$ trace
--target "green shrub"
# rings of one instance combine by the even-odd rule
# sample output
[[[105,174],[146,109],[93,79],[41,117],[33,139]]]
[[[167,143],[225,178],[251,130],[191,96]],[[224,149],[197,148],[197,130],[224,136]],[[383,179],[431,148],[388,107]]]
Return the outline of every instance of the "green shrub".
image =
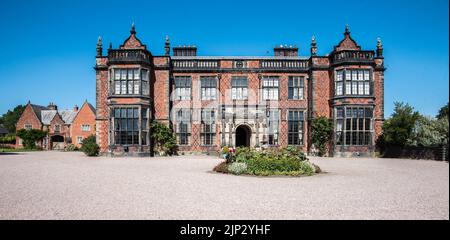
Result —
[[[247,166],[245,162],[234,162],[228,165],[228,172],[233,173],[231,174],[239,175],[247,172]]]
[[[7,134],[7,135],[0,137],[0,143],[7,144],[15,144],[16,139],[16,135],[14,134]]]
[[[333,126],[331,120],[323,116],[313,119],[311,126],[311,140],[315,147],[316,146],[319,152],[319,156],[323,156],[325,155],[327,151],[327,147],[331,139],[333,130]]]
[[[79,150],[78,147],[77,148],[74,144],[71,144],[67,145],[67,146],[65,150],[66,151],[78,151]]]
[[[80,150],[86,154],[88,156],[98,156],[99,152],[99,147],[97,143],[96,142],[96,137],[93,135],[84,139],[82,142]]]
[[[164,124],[157,121],[153,121],[151,125],[152,137],[154,144],[154,148],[155,152],[161,155],[171,155],[175,152],[176,144],[176,138],[175,136],[169,127]]]
[[[21,138],[23,141],[23,145],[25,149],[37,149],[36,142],[42,140],[47,134],[47,132],[41,130],[35,129],[25,130],[27,129],[22,129],[18,131],[17,132],[17,136]]]

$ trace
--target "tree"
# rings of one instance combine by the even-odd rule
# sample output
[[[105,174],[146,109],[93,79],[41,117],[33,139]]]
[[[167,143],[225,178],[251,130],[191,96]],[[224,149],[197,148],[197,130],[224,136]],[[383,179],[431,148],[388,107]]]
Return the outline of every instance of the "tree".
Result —
[[[327,150],[327,146],[331,139],[333,130],[333,126],[331,122],[328,118],[324,117],[319,117],[314,119],[313,119],[311,127],[311,139],[313,144],[318,148],[319,152],[319,156],[324,156]]]
[[[47,134],[47,132],[41,130],[35,129],[25,130],[27,129],[22,129],[16,132],[17,136],[21,138],[23,141],[23,145],[25,149],[36,149],[36,142],[42,140]]]
[[[438,119],[442,119],[447,118],[448,120],[449,116],[449,103],[446,104],[448,105],[443,106],[439,111],[437,116],[435,117]]]
[[[4,114],[0,117],[0,124],[3,124],[6,129],[11,133],[15,133],[16,131],[16,124],[23,112],[25,108],[25,106],[21,105],[17,105],[12,111],[10,110],[6,111],[8,112]]]
[[[151,125],[151,129],[152,133],[151,135],[154,143],[154,148],[157,153],[164,155],[171,155],[174,153],[176,145],[176,138],[170,128],[164,124],[157,121],[153,121]]]
[[[81,146],[80,150],[83,152],[88,156],[97,156],[99,153],[99,147],[97,143],[96,142],[96,137],[93,135],[91,135],[83,140]]]
[[[412,133],[411,137],[408,141],[408,145],[417,146],[422,146],[426,147],[444,145],[448,144],[448,138],[449,124],[447,119],[436,119],[429,117],[420,116],[416,123]]]
[[[391,117],[391,118],[385,121],[382,128],[383,130],[382,140],[383,144],[397,146],[405,146],[408,142],[412,135],[414,127],[416,126],[416,122],[419,118],[420,114],[416,111],[410,105],[399,102],[395,102],[394,112]]]

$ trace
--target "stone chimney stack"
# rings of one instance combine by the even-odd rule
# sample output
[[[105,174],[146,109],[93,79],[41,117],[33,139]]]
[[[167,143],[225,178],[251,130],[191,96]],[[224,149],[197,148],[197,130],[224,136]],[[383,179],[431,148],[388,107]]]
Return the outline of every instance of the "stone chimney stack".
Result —
[[[56,105],[52,102],[51,101],[47,107],[51,110],[57,110],[57,105]]]
[[[78,109],[78,105],[75,105],[73,109],[74,112],[78,112],[79,108]]]

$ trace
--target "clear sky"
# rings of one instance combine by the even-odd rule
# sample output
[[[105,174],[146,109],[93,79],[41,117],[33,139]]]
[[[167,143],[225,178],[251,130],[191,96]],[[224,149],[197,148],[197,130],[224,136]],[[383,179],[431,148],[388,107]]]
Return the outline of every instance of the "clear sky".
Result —
[[[0,0],[0,44],[1,48],[0,67],[0,115],[18,104],[25,104],[29,100],[36,104],[46,105],[54,101],[61,109],[72,108],[74,104],[81,105],[85,99],[95,105],[95,49],[98,36],[102,36],[105,50],[111,41],[115,48],[128,37],[131,23],[135,22],[138,37],[146,44],[153,55],[163,55],[165,35],[169,35],[172,45],[195,44],[198,48],[198,55],[252,55],[256,56],[273,55],[273,47],[277,44],[297,44],[301,56],[308,56],[311,36],[316,35],[319,55],[331,53],[333,47],[343,38],[345,23],[349,24],[352,36],[363,49],[375,50],[376,38],[380,36],[384,45],[385,67],[385,117],[392,113],[394,100],[408,102],[423,114],[435,115],[440,107],[449,101],[449,0],[431,0],[325,1],[296,0],[292,1],[192,1],[77,1],[73,0],[59,1],[42,0],[38,1]]]

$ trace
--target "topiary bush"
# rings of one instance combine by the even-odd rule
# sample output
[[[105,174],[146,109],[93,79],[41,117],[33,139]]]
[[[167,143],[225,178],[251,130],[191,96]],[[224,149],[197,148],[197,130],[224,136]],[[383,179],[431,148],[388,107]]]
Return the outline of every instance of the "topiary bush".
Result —
[[[97,143],[96,142],[96,137],[93,135],[84,139],[82,142],[80,150],[83,152],[88,156],[98,156],[99,152],[99,147]]]

